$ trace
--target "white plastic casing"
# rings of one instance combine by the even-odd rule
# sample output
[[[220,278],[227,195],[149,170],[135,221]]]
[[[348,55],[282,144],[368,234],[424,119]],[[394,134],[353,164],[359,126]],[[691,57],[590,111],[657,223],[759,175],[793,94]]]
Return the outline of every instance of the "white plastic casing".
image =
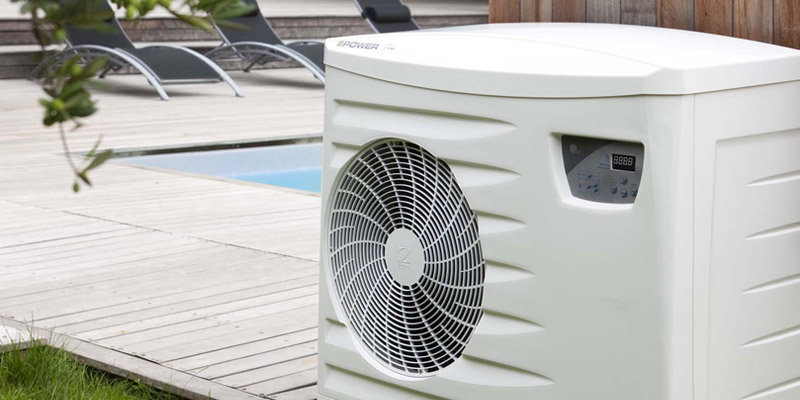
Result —
[[[800,68],[798,51],[734,39],[654,28],[540,24],[536,25],[485,27],[328,40],[323,174],[319,390],[321,400],[429,399],[642,400],[800,399]],[[478,218],[486,270],[483,317],[459,361],[426,379],[403,379],[384,372],[358,346],[336,306],[327,268],[327,209],[340,169],[365,146],[382,138],[401,138],[418,144],[448,163]],[[567,184],[559,139],[565,134],[644,144],[644,163],[638,196],[634,204],[603,204],[574,198]],[[377,50],[336,46],[342,40],[380,45]],[[484,47],[461,45],[491,42],[498,48],[488,55]],[[533,65],[536,57],[547,59],[551,69]],[[584,67],[570,71],[568,64],[576,62]],[[540,35],[527,44],[524,35]],[[649,42],[648,50],[633,44]]]

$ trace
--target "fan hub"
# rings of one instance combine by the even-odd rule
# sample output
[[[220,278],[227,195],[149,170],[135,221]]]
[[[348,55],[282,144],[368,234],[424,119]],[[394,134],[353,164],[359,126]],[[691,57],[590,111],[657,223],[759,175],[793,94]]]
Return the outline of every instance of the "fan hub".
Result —
[[[411,230],[404,228],[400,228],[393,231],[387,238],[384,248],[384,256],[390,273],[393,279],[402,285],[409,286],[416,284],[424,273],[424,258],[422,245],[418,237]]]

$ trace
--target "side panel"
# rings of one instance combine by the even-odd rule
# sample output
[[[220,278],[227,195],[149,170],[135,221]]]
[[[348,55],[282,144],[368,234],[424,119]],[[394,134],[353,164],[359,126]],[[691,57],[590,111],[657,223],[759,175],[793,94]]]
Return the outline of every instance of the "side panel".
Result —
[[[790,400],[800,398],[800,82],[697,95],[696,103],[696,191],[697,197],[696,264],[697,272],[696,345],[697,399],[721,400],[740,399]]]
[[[326,237],[322,238],[321,260],[320,395],[336,400],[375,399],[518,399],[551,400],[602,399],[633,400],[688,400],[691,395],[691,344],[692,148],[693,96],[670,96],[585,99],[519,99],[464,95],[402,86],[328,68],[324,148],[322,232],[326,232],[329,193],[341,168],[365,145],[380,138],[392,137],[414,141],[449,164],[478,220],[486,266],[484,315],[461,358],[434,377],[418,380],[393,378],[376,369],[360,352],[341,315],[337,314],[328,281]],[[604,204],[573,198],[567,180],[560,146],[562,134],[635,142],[644,144],[644,168],[637,198],[634,204]]]

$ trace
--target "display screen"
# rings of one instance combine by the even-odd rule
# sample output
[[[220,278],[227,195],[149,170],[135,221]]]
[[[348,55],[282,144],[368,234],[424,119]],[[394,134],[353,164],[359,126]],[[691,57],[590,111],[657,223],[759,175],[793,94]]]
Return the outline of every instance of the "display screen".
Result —
[[[629,155],[613,154],[611,156],[611,169],[616,170],[621,170],[635,172],[636,158],[637,157]]]

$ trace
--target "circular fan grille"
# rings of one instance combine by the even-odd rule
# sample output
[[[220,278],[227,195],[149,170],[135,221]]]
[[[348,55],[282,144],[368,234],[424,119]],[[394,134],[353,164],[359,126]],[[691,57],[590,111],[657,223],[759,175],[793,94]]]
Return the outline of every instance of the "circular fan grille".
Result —
[[[461,354],[482,315],[481,307],[485,269],[481,249],[476,218],[448,166],[418,145],[400,140],[390,140],[374,144],[354,158],[344,170],[333,193],[329,217],[329,267],[340,308],[347,315],[350,329],[377,361],[391,370],[407,376],[428,376],[454,362]]]

